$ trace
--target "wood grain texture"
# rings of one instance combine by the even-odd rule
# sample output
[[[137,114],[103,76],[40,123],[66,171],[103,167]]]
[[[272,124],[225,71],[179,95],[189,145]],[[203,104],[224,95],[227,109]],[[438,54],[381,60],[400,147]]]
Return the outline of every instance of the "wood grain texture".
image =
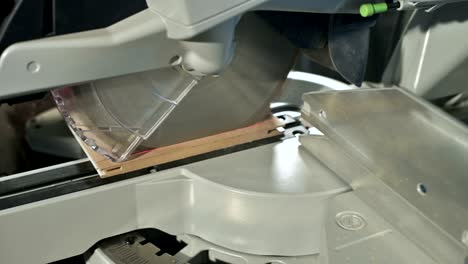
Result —
[[[247,127],[188,141],[172,145],[150,150],[132,159],[122,162],[114,162],[98,154],[80,140],[79,141],[81,146],[93,164],[99,174],[103,178],[117,175],[145,168],[202,154],[243,144],[259,140],[277,136],[281,134],[276,128],[283,126],[284,122],[274,117],[272,117],[266,120]]]

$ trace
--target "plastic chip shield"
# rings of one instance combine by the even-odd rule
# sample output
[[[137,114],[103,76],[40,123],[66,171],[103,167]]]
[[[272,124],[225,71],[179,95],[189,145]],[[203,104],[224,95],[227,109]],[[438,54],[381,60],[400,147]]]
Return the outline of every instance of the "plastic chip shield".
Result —
[[[52,90],[52,94],[59,110],[70,127],[78,137],[92,149],[114,161],[123,161],[131,158],[133,153],[140,151],[138,147],[142,141],[148,138],[161,124],[177,105],[197,83],[196,79],[178,68],[164,68],[156,70],[99,80],[73,87],[68,87]]]

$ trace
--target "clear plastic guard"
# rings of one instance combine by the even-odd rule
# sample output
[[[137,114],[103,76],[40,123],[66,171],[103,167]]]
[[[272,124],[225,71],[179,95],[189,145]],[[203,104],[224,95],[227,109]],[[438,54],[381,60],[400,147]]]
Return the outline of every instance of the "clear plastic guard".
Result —
[[[73,87],[67,87],[52,90],[52,94],[59,110],[70,127],[83,142],[102,155],[114,161],[122,161],[132,158],[135,151],[140,151],[136,148],[155,131],[182,99],[197,83],[196,79],[179,68],[165,68],[156,70],[99,80],[86,84]]]

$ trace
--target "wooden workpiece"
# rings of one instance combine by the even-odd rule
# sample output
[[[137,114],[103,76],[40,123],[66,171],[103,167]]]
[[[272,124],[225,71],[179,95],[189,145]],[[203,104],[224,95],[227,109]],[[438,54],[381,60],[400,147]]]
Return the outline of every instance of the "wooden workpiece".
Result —
[[[277,136],[281,134],[276,128],[284,126],[284,122],[274,117],[272,117],[264,121],[247,127],[226,132],[184,142],[151,150],[137,157],[127,161],[121,162],[113,162],[95,152],[80,140],[80,144],[101,177],[108,177],[117,175],[174,161],[183,159],[202,154],[243,144]]]

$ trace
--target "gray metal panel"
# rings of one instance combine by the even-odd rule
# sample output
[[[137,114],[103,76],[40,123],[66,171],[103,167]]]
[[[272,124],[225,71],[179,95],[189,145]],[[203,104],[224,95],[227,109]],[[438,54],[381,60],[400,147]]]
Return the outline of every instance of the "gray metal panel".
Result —
[[[318,263],[322,264],[339,263],[387,263],[393,260],[403,264],[418,263],[434,263],[427,253],[400,233],[391,222],[384,221],[380,216],[380,211],[366,205],[368,201],[358,199],[341,180],[313,156],[307,153],[311,149],[299,146],[296,138],[188,165],[182,168],[160,172],[72,194],[0,211],[0,263],[44,263],[79,254],[101,239],[141,228],[154,227],[173,234],[190,244],[183,252],[191,257],[201,250],[207,250],[212,258],[239,264],[286,263]],[[353,231],[341,228],[336,221],[336,214],[353,211],[362,215],[367,223],[363,228]],[[453,261],[439,263],[459,263]]]
[[[353,263],[360,264],[375,264],[418,263],[432,264],[445,262],[437,262],[419,248],[419,245],[411,243],[405,236],[406,234],[399,230],[393,225],[386,221],[379,215],[380,211],[368,206],[365,200],[361,200],[355,192],[350,192],[337,196],[331,203],[327,223],[327,235],[329,264]],[[357,230],[347,230],[340,227],[337,223],[339,214],[360,215],[365,222],[365,226],[361,229]]]
[[[128,198],[134,196],[134,188],[130,185],[124,185],[120,183],[113,186],[72,194],[65,197],[59,197],[10,209],[0,211],[0,263],[46,263],[84,253],[89,247],[104,237],[112,236],[133,230],[138,226],[135,218],[136,212],[133,199]]]
[[[408,239],[414,243],[426,253],[439,263],[462,263],[465,256],[465,250],[460,244],[441,229],[393,190],[348,153],[347,153],[338,145],[325,136],[311,136],[307,137],[301,137],[301,145],[337,174],[353,188],[353,193],[362,200],[365,204],[373,209],[377,215],[383,218]]]
[[[409,90],[417,95],[432,99],[467,91],[466,80],[466,73],[468,69],[468,40],[466,36],[468,32],[468,2],[447,5],[429,13],[422,10],[415,11],[403,26],[405,28],[400,40],[385,71],[382,82],[386,85],[395,85]],[[418,3],[427,1],[414,1]]]
[[[168,66],[171,58],[175,55],[180,54],[182,49],[176,41],[167,39],[164,25],[161,19],[150,11],[145,10],[108,28],[18,43],[11,46],[1,54],[0,61],[0,98],[11,97],[44,90],[50,88],[126,74],[159,68]]]
[[[148,7],[164,20],[167,28],[168,37],[175,39],[188,39],[233,17],[242,15],[248,11],[263,10],[288,11],[299,12],[328,13],[357,13],[362,0],[338,0],[316,1],[294,0],[216,0],[200,0],[196,1],[186,0],[174,0],[170,1],[160,0],[147,0]]]
[[[284,194],[302,194],[316,192],[323,192],[329,190],[338,189],[349,190],[346,184],[331,171],[316,159],[310,156],[309,152],[302,147],[296,139],[283,141],[281,144],[276,144],[258,147],[253,150],[249,150],[228,155],[213,159],[187,165],[186,168],[195,173],[211,181],[230,186],[234,188],[256,192]],[[226,170],[228,163],[236,165]]]
[[[182,234],[192,234],[203,238],[211,242],[240,252],[264,255],[278,255],[291,256],[316,254],[320,252],[321,235],[327,210],[328,201],[338,194],[349,191],[349,187],[338,179],[321,181],[323,178],[309,172],[325,173],[324,177],[336,177],[317,162],[310,155],[300,156],[291,156],[290,161],[282,166],[274,166],[270,163],[252,162],[244,165],[259,174],[243,174],[245,170],[238,170],[238,181],[232,181],[231,177],[240,166],[238,153],[216,158],[222,160],[212,163],[201,162],[190,165],[188,169],[181,168],[161,172],[124,181],[68,195],[0,211],[0,244],[5,246],[0,247],[0,262],[17,263],[48,262],[79,254],[101,239],[137,229],[152,227],[177,235]],[[268,184],[270,191],[264,188],[265,192],[240,189],[255,178],[259,179],[258,184],[266,183],[270,175],[281,175],[303,181],[308,186],[305,190],[296,186],[277,188],[275,184]],[[291,143],[279,148],[273,148],[282,142],[240,152],[247,157],[240,159],[254,161],[260,157],[278,157],[297,151],[297,143]],[[195,171],[217,173],[226,180],[225,184],[219,179],[215,182],[191,171]],[[284,171],[295,171],[294,175],[284,174]],[[282,179],[270,180],[282,184]],[[21,244],[22,251],[14,250]],[[64,239],[65,234],[69,237],[74,239]],[[224,172],[234,172],[230,176]],[[294,138],[289,141],[298,141]]]
[[[467,207],[468,195],[465,189],[468,184],[466,172],[468,168],[468,130],[464,126],[436,108],[400,90],[394,89],[374,89],[337,92],[329,92],[304,95],[304,118],[316,126],[330,139],[358,162],[364,165],[364,170],[376,176],[413,206],[445,231],[451,235],[452,241],[461,249],[461,240],[463,232],[468,229],[468,211]],[[397,223],[402,220],[401,225],[414,225],[417,218],[403,219],[400,215],[400,220],[394,219]],[[359,192],[359,186],[366,183],[357,176],[353,185]],[[343,168],[339,175],[346,175],[346,167],[336,163],[329,168]],[[432,244],[420,240],[423,246]],[[318,146],[310,145],[309,149],[313,150]],[[323,157],[323,153],[317,153],[316,157]],[[435,247],[433,252],[439,251]],[[445,252],[438,252],[445,256]]]
[[[183,63],[191,65],[195,73],[217,74],[224,66],[231,56],[231,36],[226,27],[216,27],[231,19],[226,25],[232,28],[237,19],[247,11],[252,11],[267,0],[210,1],[212,0],[192,1],[181,0],[173,1],[147,0],[151,10],[145,10],[105,29],[96,30],[18,43],[11,46],[3,52],[0,58],[0,79],[2,83],[0,98],[14,97],[57,87],[166,67],[170,64],[172,59],[183,55]],[[311,1],[296,0],[284,6],[284,1],[272,3],[268,6],[264,6],[260,9],[306,12],[349,12],[350,8],[357,10],[359,2],[355,0]],[[217,38],[201,41],[197,38],[204,38],[203,33],[212,28],[216,31]],[[184,43],[172,39],[185,39]],[[281,52],[283,47],[277,47]]]

